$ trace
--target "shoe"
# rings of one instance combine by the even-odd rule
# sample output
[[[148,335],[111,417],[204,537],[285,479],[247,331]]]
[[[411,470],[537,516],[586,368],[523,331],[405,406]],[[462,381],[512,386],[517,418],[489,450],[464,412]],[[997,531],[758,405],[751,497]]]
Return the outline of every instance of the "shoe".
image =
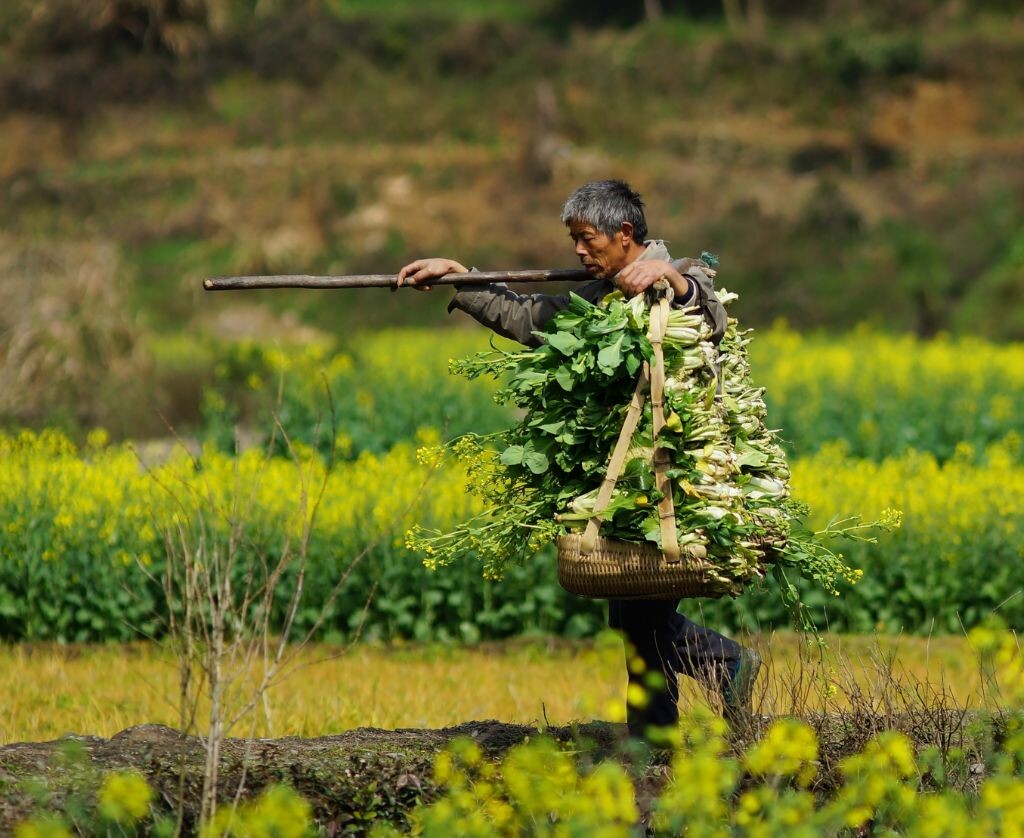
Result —
[[[738,660],[733,664],[722,679],[719,686],[722,702],[722,715],[733,729],[749,724],[752,714],[752,691],[761,666],[761,657],[755,650],[743,648]]]

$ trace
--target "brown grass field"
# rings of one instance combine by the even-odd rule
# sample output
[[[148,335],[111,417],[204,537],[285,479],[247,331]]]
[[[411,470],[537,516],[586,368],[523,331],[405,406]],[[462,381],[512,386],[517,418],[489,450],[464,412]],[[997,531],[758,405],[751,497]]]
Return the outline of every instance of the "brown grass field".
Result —
[[[316,645],[300,650],[290,670],[268,691],[268,701],[230,732],[237,736],[322,736],[360,727],[399,728],[438,728],[483,719],[543,725],[600,719],[618,721],[624,718],[625,679],[620,641],[610,637],[587,642],[533,640],[460,647],[407,645],[338,647]],[[766,714],[801,714],[855,707],[880,714],[930,707],[980,707],[997,702],[965,638],[830,636],[824,656],[796,634],[782,633],[749,638],[766,660],[755,693],[755,709]],[[69,733],[109,736],[139,723],[160,723],[181,728],[177,698],[178,678],[172,653],[156,644],[117,646],[21,645],[0,647],[0,666],[7,688],[0,719],[0,744],[51,739]],[[706,699],[699,686],[683,678],[681,705]]]

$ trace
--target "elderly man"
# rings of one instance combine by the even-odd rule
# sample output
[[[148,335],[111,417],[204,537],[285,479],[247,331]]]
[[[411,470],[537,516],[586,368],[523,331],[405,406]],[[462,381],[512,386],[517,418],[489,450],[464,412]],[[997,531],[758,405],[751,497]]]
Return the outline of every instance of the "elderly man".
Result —
[[[752,687],[761,663],[757,654],[718,633],[698,625],[677,612],[679,598],[653,601],[610,600],[608,625],[622,632],[640,661],[632,659],[627,667],[630,683],[645,686],[647,700],[628,704],[627,721],[630,734],[642,737],[649,727],[673,726],[678,720],[678,674],[685,674],[720,692],[726,717],[736,723],[749,714]],[[583,268],[594,278],[575,292],[595,305],[616,288],[628,297],[641,293],[664,276],[674,289],[676,305],[699,305],[712,329],[716,344],[724,334],[727,316],[701,263],[691,259],[673,260],[662,240],[648,240],[644,206],[639,195],[622,181],[609,180],[584,184],[567,199],[561,215]],[[518,294],[503,285],[457,286],[448,310],[460,309],[499,334],[531,347],[542,343],[534,332],[543,329],[555,314],[569,305],[569,295]],[[465,266],[451,259],[431,258],[414,261],[401,269],[397,282],[429,291],[431,280],[450,273],[469,271]],[[653,685],[648,673],[656,673]]]

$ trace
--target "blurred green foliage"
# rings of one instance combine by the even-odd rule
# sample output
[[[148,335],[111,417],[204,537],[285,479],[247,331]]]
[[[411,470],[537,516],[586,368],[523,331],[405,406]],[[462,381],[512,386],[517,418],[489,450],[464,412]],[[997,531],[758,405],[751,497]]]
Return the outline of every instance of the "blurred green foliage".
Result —
[[[414,438],[419,428],[433,428],[447,439],[468,432],[485,434],[502,429],[510,421],[507,409],[494,403],[493,390],[486,382],[472,382],[447,374],[447,361],[487,348],[487,337],[478,331],[440,333],[435,331],[410,329],[364,333],[335,353],[328,345],[313,343],[298,348],[247,341],[217,347],[216,382],[203,398],[207,437],[228,453],[235,448],[233,429],[240,421],[247,428],[265,428],[269,437],[276,420],[290,439],[316,447],[326,456],[333,452],[351,460],[366,452],[380,455],[399,443]],[[276,451],[283,453],[284,442],[278,438]]]
[[[753,345],[756,373],[794,455],[858,478],[833,496],[818,490],[824,508],[853,507],[874,478],[912,486],[917,473],[974,487],[964,519],[931,488],[917,492],[937,513],[908,521],[897,550],[856,554],[870,572],[861,589],[828,609],[832,626],[953,629],[958,611],[973,621],[1016,586],[1017,516],[979,499],[1014,446],[989,447],[1023,430],[1019,346],[992,343],[1024,339],[1024,170],[1019,166],[1024,66],[1019,4],[1010,0],[771,3],[766,21],[726,19],[720,2],[663,2],[666,18],[647,22],[642,2],[578,4],[547,0],[513,3],[328,0],[301,4],[224,0],[182,4],[149,0],[13,0],[0,5],[0,294],[5,310],[0,356],[30,330],[42,359],[63,359],[57,374],[34,376],[44,409],[26,413],[27,398],[0,405],[0,424],[64,425],[79,439],[97,422],[121,438],[193,432],[232,452],[235,426],[262,435],[274,409],[291,438],[327,452],[330,391],[339,453],[346,466],[408,446],[425,427],[445,435],[499,428],[507,419],[484,387],[450,380],[443,362],[483,344],[485,335],[380,331],[445,322],[446,293],[262,293],[229,299],[202,294],[200,280],[212,274],[392,272],[413,257],[441,253],[484,268],[561,267],[574,263],[556,214],[568,191],[589,177],[626,176],[645,192],[653,234],[668,238],[677,256],[709,249],[722,256],[721,282],[742,294],[737,313],[744,325],[843,330],[841,338],[774,330]],[[8,637],[114,638],[152,629],[160,593],[121,558],[146,553],[138,532],[97,516],[53,562],[59,514],[51,487],[11,499],[4,521],[19,528],[0,555],[0,633]],[[372,550],[330,619],[343,635],[375,581],[380,585],[363,629],[370,635],[467,638],[538,630],[586,634],[599,625],[601,605],[567,597],[557,588],[549,555],[495,587],[482,583],[472,562],[431,576],[402,548]],[[94,244],[105,254],[86,295],[131,324],[125,339],[105,353],[89,352],[88,336],[112,332],[87,305],[65,317],[70,289]],[[753,595],[707,612],[721,624],[779,619],[771,601]],[[311,590],[327,590],[338,575],[325,542]],[[549,172],[529,161],[539,137],[555,142]],[[954,571],[934,558],[954,536],[965,544]],[[331,534],[347,552],[366,546],[365,534],[355,528]],[[118,363],[126,372],[110,395],[97,386]],[[542,84],[548,84],[557,107],[545,117]],[[16,286],[30,303],[11,303],[2,293]],[[907,331],[939,340],[885,337],[885,331]],[[371,516],[379,497],[361,499]],[[116,278],[124,293],[104,296]]]
[[[908,335],[894,336],[863,327],[842,335],[804,334],[782,325],[754,333],[750,348],[754,382],[766,389],[770,425],[781,429],[780,435],[791,456],[807,456],[840,439],[851,456],[880,461],[913,449],[945,462],[969,445],[980,458],[986,446],[1014,433],[1024,437],[1024,347],[1018,344],[1001,345],[972,337],[925,340]],[[448,374],[448,361],[488,347],[487,332],[477,331],[386,330],[362,334],[335,349],[329,344],[277,345],[248,341],[225,344],[208,343],[202,352],[194,341],[173,341],[157,353],[168,364],[172,347],[200,363],[216,363],[206,400],[206,435],[226,451],[234,450],[233,425],[270,430],[275,414],[291,438],[313,446],[329,427],[332,408],[344,457],[383,452],[414,435],[421,426],[436,429],[447,439],[467,432],[488,433],[506,426],[512,420],[507,408],[496,405],[487,379],[469,382]],[[500,347],[516,346],[502,339]]]
[[[414,522],[443,529],[470,517],[475,509],[454,466],[432,472],[413,457],[415,448],[458,433],[499,428],[510,419],[484,381],[466,382],[447,375],[446,361],[487,345],[482,332],[389,331],[351,342],[340,354],[316,342],[292,348],[246,342],[227,348],[180,339],[158,349],[166,369],[214,363],[214,375],[204,383],[207,445],[194,465],[185,457],[153,461],[147,475],[130,449],[106,446],[100,433],[79,451],[57,433],[0,438],[0,636],[15,638],[89,640],[162,632],[160,572],[166,547],[162,532],[176,509],[229,510],[233,496],[244,500],[245,552],[239,572],[279,555],[293,522],[302,487],[294,457],[318,449],[311,468],[335,455],[337,462],[310,547],[304,602],[295,629],[309,629],[326,606],[321,636],[473,640],[525,633],[591,634],[602,625],[602,604],[568,595],[558,586],[550,548],[497,583],[485,581],[475,555],[434,573],[404,544],[404,533]],[[1024,602],[1010,595],[1024,584],[1016,557],[1024,546],[1024,472],[1020,466],[1024,421],[1021,346],[998,346],[975,339],[926,341],[889,337],[863,329],[841,338],[810,337],[780,328],[759,336],[752,346],[756,382],[769,387],[771,424],[781,427],[793,451],[793,491],[816,511],[811,526],[824,527],[831,516],[857,512],[871,519],[890,506],[905,511],[904,527],[880,544],[849,544],[844,551],[865,577],[838,600],[806,592],[821,625],[844,630],[950,631],[979,622],[994,608],[1017,620]],[[733,600],[687,604],[718,626],[767,628],[785,624],[788,616],[771,585]],[[292,443],[282,446],[280,433],[264,464],[261,439],[249,436],[247,453],[235,455],[235,425],[269,430],[274,412]],[[354,557],[364,553],[334,601],[329,597]],[[281,584],[282,609],[296,579],[288,573]]]

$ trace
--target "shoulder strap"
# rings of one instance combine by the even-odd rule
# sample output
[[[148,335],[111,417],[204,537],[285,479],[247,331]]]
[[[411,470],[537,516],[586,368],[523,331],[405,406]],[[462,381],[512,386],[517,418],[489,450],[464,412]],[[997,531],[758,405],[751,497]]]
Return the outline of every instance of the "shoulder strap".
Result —
[[[589,520],[581,541],[580,551],[585,555],[593,552],[601,522],[600,516],[608,506],[632,439],[640,419],[650,379],[650,371],[646,361],[638,378],[630,404],[595,503],[594,509],[595,515]]]
[[[667,325],[670,303],[665,297],[661,297],[651,309],[651,323],[649,336],[654,350],[654,366],[651,372],[651,396],[654,444],[653,465],[656,487],[663,496],[659,504],[659,517],[663,551],[668,562],[673,563],[679,562],[680,556],[676,527],[673,497],[673,488],[667,474],[670,463],[669,451],[658,444],[659,438],[665,425],[664,404],[665,367],[662,342]]]
[[[601,523],[601,515],[607,507],[624,464],[625,457],[642,413],[646,390],[650,386],[655,450],[653,460],[656,486],[664,497],[659,503],[659,517],[663,551],[668,562],[677,563],[681,559],[676,529],[672,484],[667,475],[670,459],[668,451],[658,445],[658,438],[665,425],[664,402],[665,369],[662,343],[667,325],[670,302],[662,295],[651,309],[649,336],[654,352],[654,366],[645,363],[638,378],[630,404],[595,503],[595,515],[589,520],[580,543],[581,553],[585,555],[593,552]]]

